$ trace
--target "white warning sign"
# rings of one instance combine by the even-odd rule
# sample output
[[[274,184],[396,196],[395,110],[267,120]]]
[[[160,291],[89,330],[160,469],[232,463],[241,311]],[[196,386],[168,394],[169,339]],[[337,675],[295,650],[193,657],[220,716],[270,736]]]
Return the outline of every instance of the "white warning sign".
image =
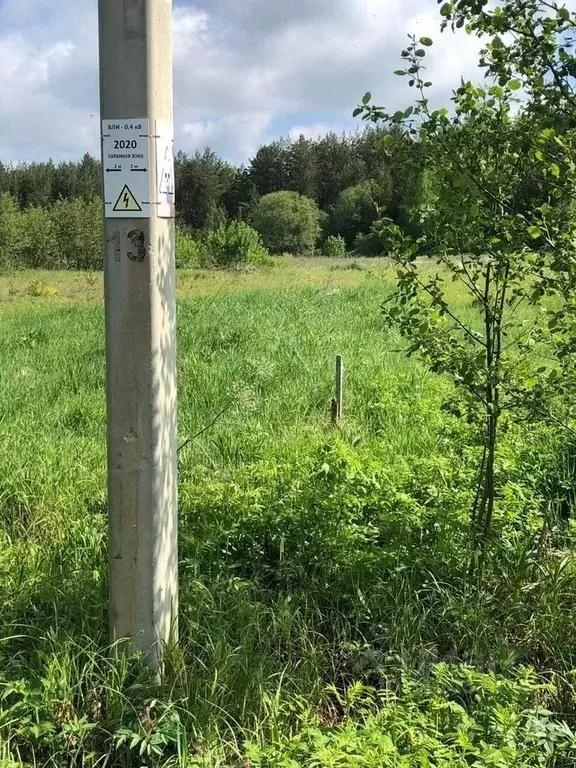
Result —
[[[171,218],[175,216],[175,181],[173,145],[174,141],[172,131],[169,125],[156,121],[156,160],[158,217]]]
[[[102,120],[102,159],[104,183],[105,216],[109,218],[117,217],[132,218],[147,218],[150,214],[150,140],[148,119],[122,119]]]

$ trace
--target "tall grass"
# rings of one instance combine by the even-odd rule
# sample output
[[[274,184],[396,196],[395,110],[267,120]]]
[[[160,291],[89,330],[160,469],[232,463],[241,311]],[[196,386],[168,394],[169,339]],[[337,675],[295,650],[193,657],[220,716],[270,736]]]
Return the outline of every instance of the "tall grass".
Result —
[[[398,338],[384,326],[378,309],[389,288],[389,276],[380,265],[338,271],[304,261],[249,275],[182,276],[178,314],[179,374],[181,643],[168,651],[167,676],[160,689],[137,660],[107,647],[105,432],[103,309],[95,298],[86,302],[74,298],[82,276],[54,276],[60,291],[31,298],[24,284],[1,285],[0,320],[0,694],[0,759],[55,766],[137,764],[141,743],[146,764],[229,765],[245,759],[244,740],[266,745],[291,736],[313,712],[322,713],[328,684],[343,692],[358,677],[381,690],[397,684],[407,668],[419,675],[441,660],[467,661],[508,674],[525,662],[569,679],[575,656],[573,599],[576,575],[570,557],[538,559],[538,483],[521,485],[525,465],[549,478],[556,454],[552,437],[541,434],[544,460],[533,449],[535,435],[510,449],[505,470],[520,490],[504,501],[497,521],[503,542],[489,591],[480,595],[463,588],[467,513],[475,466],[457,453],[459,427],[440,407],[448,384],[405,356]],[[339,352],[346,363],[345,419],[339,431],[331,427],[329,407],[334,385],[334,359]],[[151,750],[156,737],[162,757]]]

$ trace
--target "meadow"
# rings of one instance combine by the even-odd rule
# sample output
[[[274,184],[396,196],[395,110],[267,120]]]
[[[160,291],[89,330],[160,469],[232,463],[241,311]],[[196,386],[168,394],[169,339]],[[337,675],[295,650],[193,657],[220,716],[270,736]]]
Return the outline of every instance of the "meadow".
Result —
[[[467,516],[473,492],[477,456],[466,440],[466,427],[442,408],[451,385],[405,354],[403,342],[385,324],[380,309],[394,277],[385,259],[332,260],[283,258],[274,267],[233,271],[181,270],[178,276],[180,567],[181,588],[180,644],[168,651],[167,676],[161,685],[151,679],[139,659],[107,645],[104,329],[101,274],[21,271],[0,279],[0,766],[284,766],[288,768],[411,766],[565,766],[574,764],[575,581],[570,522],[542,529],[542,504],[556,513],[572,487],[573,453],[547,428],[513,427],[498,471],[507,479],[495,520],[495,553],[484,590],[477,592],[466,583]],[[330,422],[335,355],[342,353],[346,367],[345,418],[337,429]],[[461,301],[460,312],[472,318],[475,310]]]

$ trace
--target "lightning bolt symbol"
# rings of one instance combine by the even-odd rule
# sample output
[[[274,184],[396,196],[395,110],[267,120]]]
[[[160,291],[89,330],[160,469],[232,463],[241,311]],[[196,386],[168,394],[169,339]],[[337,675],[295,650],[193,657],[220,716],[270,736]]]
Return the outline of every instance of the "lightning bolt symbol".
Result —
[[[129,201],[129,197],[127,193],[125,192],[124,194],[123,201],[125,205],[126,208],[128,208]]]

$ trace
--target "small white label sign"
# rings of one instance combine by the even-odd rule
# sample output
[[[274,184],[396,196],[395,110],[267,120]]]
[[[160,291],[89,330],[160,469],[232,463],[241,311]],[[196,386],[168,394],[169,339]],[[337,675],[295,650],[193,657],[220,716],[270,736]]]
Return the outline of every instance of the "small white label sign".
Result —
[[[175,216],[175,185],[174,162],[173,145],[174,141],[171,127],[167,124],[156,121],[156,157],[158,217],[171,218]]]
[[[150,179],[149,122],[147,118],[137,119],[108,119],[102,121],[102,158],[104,182],[105,217],[110,218],[148,218],[150,214]]]

